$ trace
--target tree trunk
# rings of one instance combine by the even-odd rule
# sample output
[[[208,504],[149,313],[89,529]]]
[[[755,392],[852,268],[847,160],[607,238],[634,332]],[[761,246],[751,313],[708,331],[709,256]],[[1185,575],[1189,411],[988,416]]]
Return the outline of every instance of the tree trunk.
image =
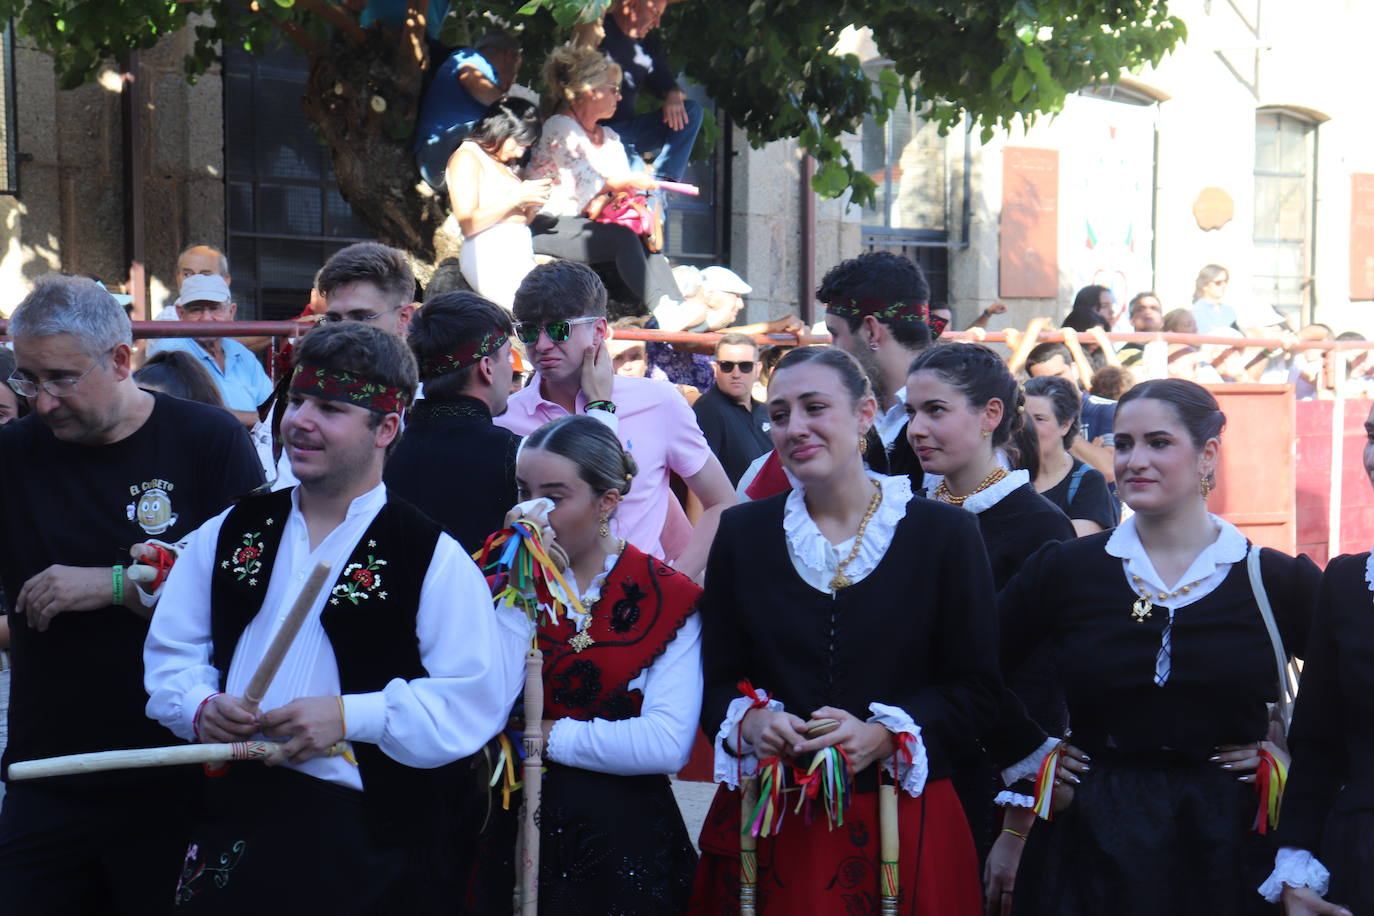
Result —
[[[436,257],[435,236],[446,216],[446,208],[419,176],[409,148],[420,99],[421,73],[401,60],[402,44],[393,30],[378,25],[366,30],[366,39],[361,45],[337,33],[310,57],[310,73],[302,100],[302,110],[331,151],[333,167],[341,194],[384,243],[406,250],[419,260],[432,263]]]

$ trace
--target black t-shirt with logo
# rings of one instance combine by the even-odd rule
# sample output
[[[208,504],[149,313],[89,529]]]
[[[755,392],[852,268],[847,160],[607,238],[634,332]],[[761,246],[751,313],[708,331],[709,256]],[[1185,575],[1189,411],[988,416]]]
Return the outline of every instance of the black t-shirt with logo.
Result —
[[[0,556],[0,582],[8,599],[13,665],[9,714],[9,739],[3,763],[74,753],[174,744],[174,736],[145,714],[142,654],[148,622],[122,606],[60,613],[41,634],[12,611],[25,581],[54,564],[82,567],[129,565],[131,545],[153,537],[174,544],[262,482],[261,466],[243,426],[225,410],[156,393],[154,408],[144,425],[123,440],[97,448],[57,440],[36,414],[0,427],[0,518],[5,538]],[[158,779],[156,769],[79,777],[67,782],[91,787],[140,784]]]

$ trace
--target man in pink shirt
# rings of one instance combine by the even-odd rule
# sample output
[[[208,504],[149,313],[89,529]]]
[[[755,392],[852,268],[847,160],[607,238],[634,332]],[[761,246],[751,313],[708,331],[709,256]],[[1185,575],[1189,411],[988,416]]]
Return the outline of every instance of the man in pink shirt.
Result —
[[[595,272],[585,265],[565,260],[538,266],[522,282],[514,298],[515,327],[537,371],[530,385],[510,397],[507,412],[494,422],[522,436],[544,424],[572,413],[598,412],[615,426],[626,451],[633,455],[640,470],[612,522],[613,532],[649,554],[664,557],[660,540],[671,499],[669,471],[681,476],[706,509],[674,564],[678,570],[699,579],[722,511],[736,501],[728,478],[707,444],[685,399],[667,382],[614,375],[607,347],[606,289]]]

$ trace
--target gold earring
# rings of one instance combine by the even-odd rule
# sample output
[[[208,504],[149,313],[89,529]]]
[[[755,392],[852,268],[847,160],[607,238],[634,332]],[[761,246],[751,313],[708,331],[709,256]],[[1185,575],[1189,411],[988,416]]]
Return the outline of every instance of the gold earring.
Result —
[[[991,434],[990,430],[984,429],[981,432],[983,438],[988,438]]]
[[[1205,501],[1214,487],[1210,474],[1205,474],[1201,477],[1200,486],[1200,494]]]
[[[598,531],[598,536],[602,538],[610,537],[609,525],[608,527],[609,517],[602,517],[600,520],[600,525]]]
[[[866,435],[861,435],[858,439],[858,448],[861,456],[865,454],[868,446]]]

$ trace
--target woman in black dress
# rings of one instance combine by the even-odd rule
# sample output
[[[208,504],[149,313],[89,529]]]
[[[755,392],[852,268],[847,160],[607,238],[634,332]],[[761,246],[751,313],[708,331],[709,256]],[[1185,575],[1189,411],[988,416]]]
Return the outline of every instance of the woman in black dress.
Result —
[[[1073,384],[1055,375],[1029,379],[1025,385],[1026,413],[1037,435],[1038,461],[1033,483],[1035,489],[1067,515],[1078,535],[1082,536],[1115,527],[1119,520],[1118,506],[1102,473],[1071,455],[1069,450],[1078,435],[1082,396]]]
[[[906,436],[927,474],[941,475],[940,482],[926,491],[930,498],[962,507],[976,516],[992,567],[995,588],[1000,589],[1035,551],[1047,543],[1074,538],[1075,532],[1066,515],[1033,489],[1027,469],[1005,470],[1002,455],[1020,465],[1021,451],[1033,448],[1034,434],[1027,426],[1022,394],[1002,359],[985,346],[974,344],[928,348],[913,361],[905,389],[909,418]],[[1015,670],[1002,671],[1013,698],[1003,693],[997,722],[981,739],[987,753],[976,752],[961,760],[955,781],[985,867],[985,891],[990,899],[1000,900],[1003,890],[1013,886],[1031,820],[1029,787],[1014,786],[1022,791],[998,791],[998,771],[1008,784],[1033,775],[1040,756],[1029,756],[1044,743],[1044,733],[1061,734],[1066,724],[1062,691],[1058,687],[1048,649],[1042,649]],[[997,814],[996,805],[1018,810]]]
[[[777,833],[757,838],[758,914],[840,914],[878,912],[879,876],[878,780],[897,784],[901,912],[927,916],[978,916],[980,905],[976,857],[966,821],[949,779],[953,761],[992,720],[997,688],[994,621],[984,602],[995,602],[985,551],[972,518],[956,509],[912,496],[909,479],[865,472],[860,444],[874,420],[876,404],[864,374],[852,357],[837,349],[798,348],[783,358],[770,381],[768,408],[774,445],[796,485],[792,491],[726,510],[710,555],[702,604],[704,691],[701,726],[716,741],[715,779],[722,784],[701,833],[701,856],[690,913],[715,915],[739,912],[740,795],[731,789],[773,757],[784,769],[789,790],[816,752],[839,747],[854,790],[840,827],[817,810],[811,819],[792,813],[796,794],[783,796],[789,812]],[[807,739],[808,722],[832,718],[840,726],[824,736]]]
[[[1287,915],[1374,913],[1374,782],[1368,765],[1374,750],[1374,565],[1369,551],[1331,559],[1323,576],[1315,619],[1289,738],[1293,759],[1277,840],[1279,847],[1273,873],[1260,889],[1268,900],[1282,900]],[[1367,438],[1363,457],[1366,473],[1374,483],[1374,410],[1365,422]]]
[[[1254,782],[1270,729],[1268,705],[1279,696],[1272,636],[1247,573],[1247,557],[1254,548],[1235,527],[1206,511],[1206,500],[1217,464],[1224,417],[1211,394],[1193,382],[1171,379],[1145,382],[1123,396],[1115,418],[1115,470],[1120,494],[1136,513],[1115,530],[1048,546],[1033,556],[999,596],[1003,664],[1014,665],[1043,645],[1050,645],[1066,694],[1076,749],[1058,769],[1064,790],[1039,891],[1041,907],[1064,916],[1231,916],[1267,910],[1254,891],[1273,858],[1272,836],[1252,831],[1260,805]],[[1303,656],[1319,574],[1312,561],[1266,549],[1259,553],[1259,573],[1286,651]]]

